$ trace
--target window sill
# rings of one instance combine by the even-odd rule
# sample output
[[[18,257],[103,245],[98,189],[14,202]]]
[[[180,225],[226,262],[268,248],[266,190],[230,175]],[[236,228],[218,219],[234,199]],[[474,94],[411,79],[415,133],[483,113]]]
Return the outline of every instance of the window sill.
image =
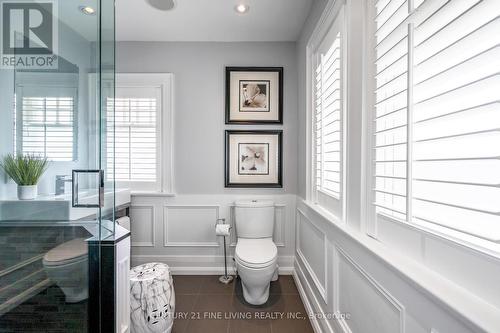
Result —
[[[327,190],[323,189],[317,189],[317,191],[323,194],[324,194],[324,195],[336,200],[340,200],[340,199],[339,195],[336,194]]]
[[[317,204],[309,200],[304,200],[303,203],[318,214],[322,216],[325,219],[333,224],[340,225],[345,225],[341,218],[324,208]]]
[[[172,193],[157,191],[131,191],[131,196],[136,197],[175,197],[175,195],[176,194]]]

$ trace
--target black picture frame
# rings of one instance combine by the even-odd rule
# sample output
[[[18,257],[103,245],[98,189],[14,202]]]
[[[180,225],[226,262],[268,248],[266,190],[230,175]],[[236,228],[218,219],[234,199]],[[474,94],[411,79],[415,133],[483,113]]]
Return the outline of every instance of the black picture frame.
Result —
[[[282,130],[225,130],[225,166],[224,170],[225,178],[225,187],[228,188],[283,188],[283,132]],[[230,181],[230,147],[229,140],[231,135],[277,135],[278,139],[278,146],[277,148],[278,158],[277,183],[235,183]]]
[[[246,125],[271,124],[283,124],[283,71],[284,73],[283,67],[225,67],[225,124]],[[231,72],[274,72],[278,73],[278,120],[237,120],[231,119]]]

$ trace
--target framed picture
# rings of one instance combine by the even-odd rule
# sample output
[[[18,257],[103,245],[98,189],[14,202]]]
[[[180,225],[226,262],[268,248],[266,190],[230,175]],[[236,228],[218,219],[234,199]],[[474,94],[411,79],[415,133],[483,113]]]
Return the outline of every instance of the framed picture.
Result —
[[[252,131],[226,130],[225,145],[225,187],[282,187],[282,130],[264,130]]]
[[[282,124],[283,120],[283,67],[226,67],[226,124],[260,124],[265,123]]]

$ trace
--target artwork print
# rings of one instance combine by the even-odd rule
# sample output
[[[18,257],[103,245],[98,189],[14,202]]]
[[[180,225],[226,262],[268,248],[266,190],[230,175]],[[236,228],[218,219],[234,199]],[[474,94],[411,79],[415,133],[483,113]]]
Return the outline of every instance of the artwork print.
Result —
[[[238,173],[241,174],[250,175],[269,174],[269,143],[241,143],[238,145],[239,153],[239,162]]]
[[[269,91],[270,81],[240,81],[240,112],[269,112]]]
[[[225,84],[226,102],[226,124],[283,124],[283,67],[226,67],[226,80]]]
[[[259,187],[263,188],[270,187],[282,187],[282,130],[226,130],[225,151],[225,187]]]

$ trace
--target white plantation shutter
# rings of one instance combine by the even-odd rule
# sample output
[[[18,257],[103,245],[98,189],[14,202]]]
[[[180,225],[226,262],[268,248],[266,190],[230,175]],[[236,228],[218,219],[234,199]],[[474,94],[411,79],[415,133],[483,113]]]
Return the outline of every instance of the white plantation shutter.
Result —
[[[108,99],[108,118],[112,120],[114,102],[114,130],[112,121],[108,121],[109,133],[114,133],[114,137],[108,137],[108,153],[107,166],[109,177],[114,177],[117,182],[137,182],[156,183],[158,179],[159,145],[160,130],[159,125],[161,105],[161,90],[157,87],[146,88],[142,87],[133,88],[125,87],[117,87],[115,99]]]
[[[410,222],[428,226],[435,225],[500,243],[500,69],[500,0],[429,0],[416,2],[417,9],[409,8],[407,1],[381,0],[377,2],[376,62],[375,151],[375,203],[377,212]]]
[[[313,132],[315,161],[314,161],[315,189],[315,202],[336,214],[340,215],[343,184],[343,110],[343,102],[343,69],[342,10],[322,40],[313,54],[313,101],[314,105]]]
[[[401,219],[406,219],[406,198],[407,150],[406,143],[407,139],[408,89],[408,26],[405,22],[408,16],[408,2],[400,0],[379,0],[376,5],[376,55],[375,86],[376,90],[375,111],[375,143],[374,147],[375,181],[374,197],[377,212]]]
[[[338,33],[334,42],[326,54],[320,56],[321,60],[316,70],[316,119],[316,151],[317,189],[322,190],[338,198],[340,197],[341,187],[341,179],[340,175],[341,169],[341,109],[340,70],[340,33]]]
[[[76,144],[75,127],[76,107],[75,103],[76,97],[76,89],[66,88],[38,88],[34,89],[26,88],[19,88],[19,99],[16,103],[17,110],[15,116],[16,125],[15,138],[17,147],[16,151],[21,154],[33,154],[44,157],[52,161],[72,161],[76,159]]]

